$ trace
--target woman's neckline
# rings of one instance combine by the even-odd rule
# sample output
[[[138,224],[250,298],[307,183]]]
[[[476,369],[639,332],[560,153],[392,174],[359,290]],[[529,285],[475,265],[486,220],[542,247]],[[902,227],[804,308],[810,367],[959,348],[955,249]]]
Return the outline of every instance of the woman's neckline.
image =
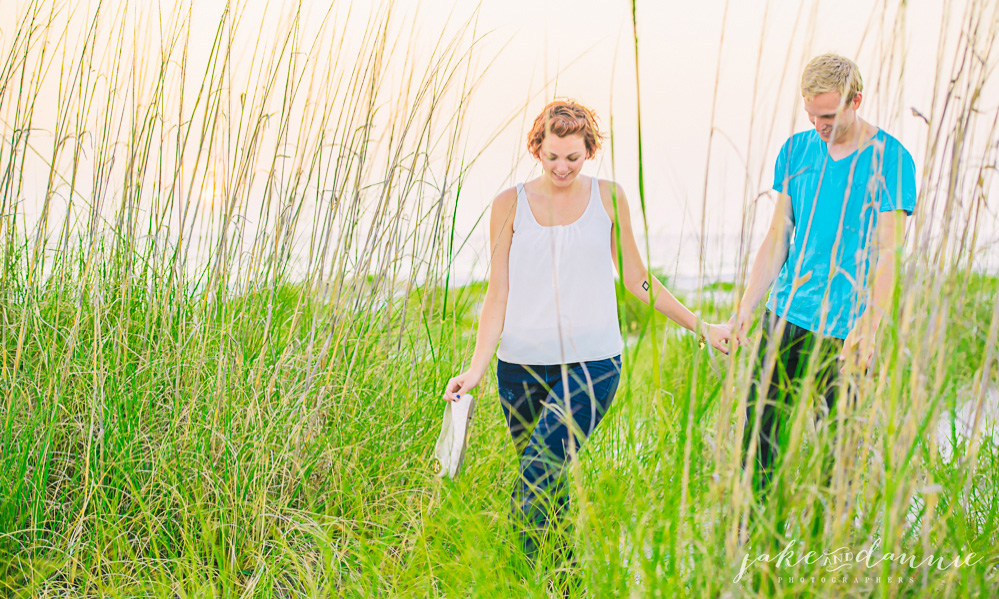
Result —
[[[590,211],[594,193],[594,187],[597,183],[595,177],[590,176],[590,188],[587,195],[586,205],[582,213],[576,219],[569,223],[565,224],[542,225],[534,213],[529,200],[526,187],[526,183],[521,184],[528,210],[536,225],[542,228],[556,228],[569,227],[580,222],[587,214]]]

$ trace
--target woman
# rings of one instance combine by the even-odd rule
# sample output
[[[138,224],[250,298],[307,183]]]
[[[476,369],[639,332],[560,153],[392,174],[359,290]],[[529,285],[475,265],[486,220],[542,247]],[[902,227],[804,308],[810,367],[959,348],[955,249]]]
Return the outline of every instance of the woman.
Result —
[[[526,521],[521,540],[530,563],[536,562],[541,537],[568,507],[568,497],[563,486],[565,464],[581,448],[610,406],[620,378],[622,341],[619,327],[613,271],[619,265],[625,288],[647,303],[651,284],[655,309],[691,331],[698,327],[698,318],[670,294],[656,278],[648,276],[632,231],[629,205],[622,189],[613,182],[580,174],[584,161],[594,157],[602,139],[593,110],[572,101],[554,101],[539,114],[528,137],[528,150],[542,165],[542,175],[499,194],[493,201],[490,220],[491,260],[489,282],[480,317],[474,354],[468,369],[448,381],[443,399],[451,401],[479,386],[495,350],[498,356],[497,379],[503,412],[520,459],[520,475],[513,494],[514,514]],[[701,324],[702,339],[726,354],[729,331],[723,326]]]

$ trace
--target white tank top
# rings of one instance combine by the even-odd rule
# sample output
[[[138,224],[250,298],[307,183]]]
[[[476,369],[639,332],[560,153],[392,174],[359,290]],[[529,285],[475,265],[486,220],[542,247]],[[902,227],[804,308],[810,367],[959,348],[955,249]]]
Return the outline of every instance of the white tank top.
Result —
[[[612,224],[601,201],[598,181],[591,177],[591,191],[587,206],[581,217],[571,224],[545,227],[539,224],[532,213],[523,184],[517,184],[517,202],[509,260],[509,289],[503,330],[497,356],[505,362],[534,365],[549,365],[605,359],[620,354],[623,346],[617,313],[613,262],[611,254]]]

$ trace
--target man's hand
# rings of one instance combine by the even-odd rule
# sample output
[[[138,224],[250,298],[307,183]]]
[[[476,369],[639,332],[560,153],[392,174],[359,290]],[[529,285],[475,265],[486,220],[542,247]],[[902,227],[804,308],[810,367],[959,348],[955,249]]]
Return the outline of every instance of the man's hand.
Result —
[[[753,320],[753,314],[746,310],[740,309],[738,313],[733,315],[726,324],[730,329],[732,337],[734,341],[734,347],[745,345],[749,345],[748,332],[751,327]]]
[[[840,356],[840,372],[851,370],[866,373],[871,365],[875,346],[876,334],[884,313],[890,310],[895,283],[895,267],[896,256],[901,253],[906,214],[902,209],[883,213],[879,217],[877,225],[877,249],[874,264],[874,278],[871,302],[858,319],[844,343]]]
[[[875,346],[876,334],[880,319],[872,316],[869,311],[865,311],[848,335],[839,354],[840,374],[849,371],[866,373],[871,365]]]

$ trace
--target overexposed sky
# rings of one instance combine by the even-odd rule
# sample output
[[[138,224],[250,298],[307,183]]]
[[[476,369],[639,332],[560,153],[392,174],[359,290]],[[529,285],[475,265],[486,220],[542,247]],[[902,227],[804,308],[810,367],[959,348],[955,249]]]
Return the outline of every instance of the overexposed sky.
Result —
[[[752,200],[771,186],[774,159],[785,137],[809,126],[798,93],[799,73],[811,55],[833,50],[856,59],[867,83],[861,115],[902,140],[921,166],[928,126],[910,112],[912,107],[929,116],[933,100],[940,28],[946,21],[951,40],[941,53],[952,60],[955,34],[960,25],[961,4],[932,0],[911,1],[901,20],[893,8],[855,0],[806,2],[753,0],[733,2],[711,0],[685,4],[680,12],[673,3],[638,1],[638,23],[644,171],[649,232],[659,242],[652,250],[651,261],[681,273],[695,273],[702,213],[708,235],[734,236],[741,230],[744,211],[753,209]],[[514,41],[495,71],[484,104],[513,103],[539,89],[546,90],[530,99],[528,112],[532,117],[555,92],[592,104],[607,123],[613,113],[616,141],[614,164],[606,151],[590,169],[603,177],[614,177],[624,185],[633,204],[637,204],[636,88],[630,2],[534,2],[513,0],[483,3],[481,18]],[[708,260],[723,275],[736,250],[729,240],[707,239]],[[768,196],[760,198],[753,227],[757,239],[769,219],[773,204]],[[999,87],[993,81],[981,103],[994,112],[999,106]],[[523,179],[532,173],[530,161],[521,161],[513,179]],[[523,71],[525,84],[511,85],[505,73]],[[515,139],[496,153],[522,152],[520,140]],[[712,121],[714,126],[709,173],[705,184]],[[483,196],[505,183],[490,189],[487,175],[482,174]],[[558,73],[557,84],[541,87]]]
[[[773,159],[785,137],[809,126],[796,89],[800,70],[812,55],[833,50],[856,59],[866,82],[862,116],[900,139],[913,154],[920,171],[925,160],[928,127],[911,109],[932,116],[934,94],[940,95],[953,64],[965,1],[910,0],[901,14],[894,3],[841,0],[802,2],[787,0],[709,0],[681,4],[643,0],[637,2],[645,197],[652,263],[673,273],[694,275],[703,257],[709,277],[730,276],[739,255],[738,238],[746,227],[758,238],[770,216]],[[466,160],[478,156],[465,181],[457,213],[457,231],[471,237],[458,259],[459,269],[468,276],[485,275],[486,229],[472,227],[497,192],[538,172],[524,148],[524,128],[553,96],[572,97],[595,108],[607,130],[613,125],[614,153],[608,147],[588,166],[587,173],[618,180],[629,194],[638,231],[642,229],[639,210],[635,51],[629,1],[457,0],[397,0],[392,3],[401,42],[418,54],[429,54],[439,39],[474,14],[479,39],[473,55],[483,76],[471,100],[462,139]],[[236,39],[231,41],[238,65],[252,63],[255,45],[279,31],[293,3],[245,1]],[[302,1],[305,33],[316,26],[328,10],[339,23],[351,12],[347,29],[338,31],[347,47],[359,42],[368,16],[380,2],[330,2]],[[207,55],[224,0],[200,0],[190,6],[192,30],[192,61]],[[170,13],[176,5],[166,0],[130,7],[137,12],[136,31],[169,31],[158,15]],[[14,26],[31,2],[14,0],[0,9],[0,50],[10,47]],[[62,15],[76,12],[68,27],[70,37],[83,35],[85,18],[97,3],[54,2]],[[999,87],[994,76],[982,95],[978,139],[999,108]],[[21,208],[27,216],[37,211],[38,197],[30,197],[32,189],[44,188],[44,169],[28,174]],[[138,57],[156,56],[158,35],[142,34],[134,49]],[[36,103],[39,124],[56,108],[45,94]],[[996,241],[995,210],[983,227],[985,241]],[[323,52],[303,48],[303,55],[322,68]],[[105,9],[120,10],[124,3],[104,2]],[[705,226],[704,255],[700,255],[702,218]],[[981,160],[989,159],[987,142],[982,142]],[[997,51],[985,59],[995,71]]]

